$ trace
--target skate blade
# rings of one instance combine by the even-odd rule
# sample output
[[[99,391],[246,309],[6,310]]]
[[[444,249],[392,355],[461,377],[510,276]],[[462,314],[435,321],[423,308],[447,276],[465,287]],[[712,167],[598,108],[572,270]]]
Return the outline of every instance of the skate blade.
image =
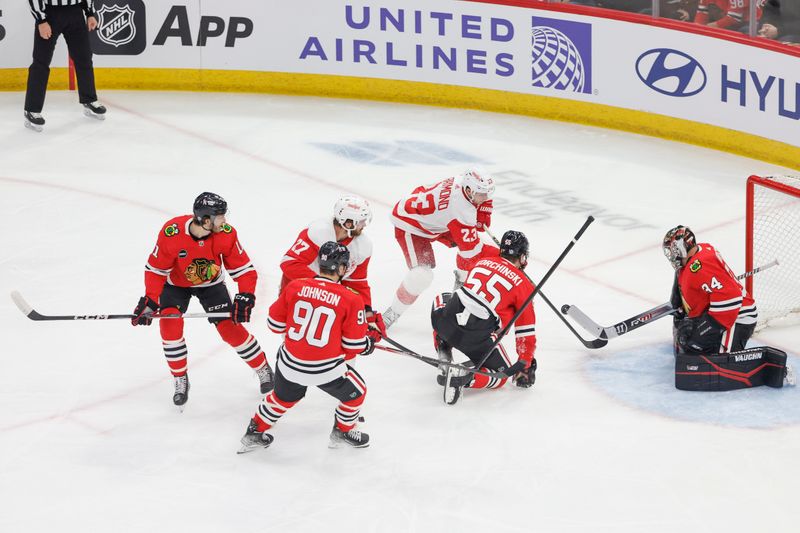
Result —
[[[84,108],[84,115],[87,117],[102,121],[106,119],[106,115],[104,114],[96,114],[89,110]]]
[[[361,445],[353,445],[331,438],[329,442],[328,447],[330,449],[349,448],[353,448],[357,449],[369,447],[369,441],[365,444]]]
[[[248,453],[256,450],[263,447],[259,446],[249,446],[243,445],[236,453],[239,455]]]
[[[35,125],[30,122],[26,120],[24,123],[25,127],[34,131],[38,132],[42,132],[43,130],[43,126]]]
[[[186,407],[186,404],[182,404],[184,405],[177,405],[175,406],[179,413],[183,413]]]

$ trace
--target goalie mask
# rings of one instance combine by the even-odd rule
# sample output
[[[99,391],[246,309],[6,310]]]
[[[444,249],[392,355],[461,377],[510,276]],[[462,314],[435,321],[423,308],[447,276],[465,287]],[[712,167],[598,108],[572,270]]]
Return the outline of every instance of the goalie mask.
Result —
[[[461,177],[461,185],[464,190],[467,197],[474,205],[479,205],[491,199],[495,189],[495,183],[492,177],[487,173],[481,169],[477,168],[473,168],[466,171]],[[468,187],[470,189],[469,193],[465,192]]]
[[[695,234],[687,226],[677,226],[667,232],[663,240],[662,246],[664,254],[672,265],[674,269],[678,270],[684,265],[689,252],[696,244]]]
[[[372,212],[369,204],[365,199],[352,195],[348,195],[340,198],[336,203],[334,207],[334,218],[342,228],[346,229],[348,237],[359,236],[363,230],[372,221]]]

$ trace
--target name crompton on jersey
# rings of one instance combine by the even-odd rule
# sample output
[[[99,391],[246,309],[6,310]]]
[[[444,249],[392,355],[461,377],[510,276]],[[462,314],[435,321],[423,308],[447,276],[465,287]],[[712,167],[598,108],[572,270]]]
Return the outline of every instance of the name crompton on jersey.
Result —
[[[313,298],[322,302],[337,306],[341,300],[341,296],[320,288],[319,287],[303,286],[298,294],[299,297]]]

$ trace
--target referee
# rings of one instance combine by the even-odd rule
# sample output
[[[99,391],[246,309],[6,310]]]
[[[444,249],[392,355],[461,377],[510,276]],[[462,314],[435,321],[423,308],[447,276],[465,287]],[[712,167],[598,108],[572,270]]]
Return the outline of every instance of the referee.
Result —
[[[36,20],[36,30],[34,34],[33,61],[29,69],[24,112],[26,126],[37,131],[42,131],[45,121],[41,114],[43,108],[50,70],[50,65],[58,36],[63,34],[74,63],[78,85],[79,101],[84,106],[84,113],[88,116],[99,119],[105,119],[106,108],[97,101],[92,58],[88,32],[95,30],[98,24],[98,18],[94,8],[94,0],[29,0],[31,11]]]

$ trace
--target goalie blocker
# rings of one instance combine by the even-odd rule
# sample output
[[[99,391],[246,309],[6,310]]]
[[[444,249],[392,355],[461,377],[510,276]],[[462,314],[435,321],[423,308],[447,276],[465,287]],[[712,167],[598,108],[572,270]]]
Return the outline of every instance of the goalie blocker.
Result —
[[[676,356],[675,371],[675,385],[677,389],[695,391],[723,391],[749,388],[764,385],[777,388],[782,387],[787,376],[787,356],[785,352],[768,346],[764,346],[718,355],[700,355],[680,354]],[[788,368],[789,380],[793,378],[792,371]]]

